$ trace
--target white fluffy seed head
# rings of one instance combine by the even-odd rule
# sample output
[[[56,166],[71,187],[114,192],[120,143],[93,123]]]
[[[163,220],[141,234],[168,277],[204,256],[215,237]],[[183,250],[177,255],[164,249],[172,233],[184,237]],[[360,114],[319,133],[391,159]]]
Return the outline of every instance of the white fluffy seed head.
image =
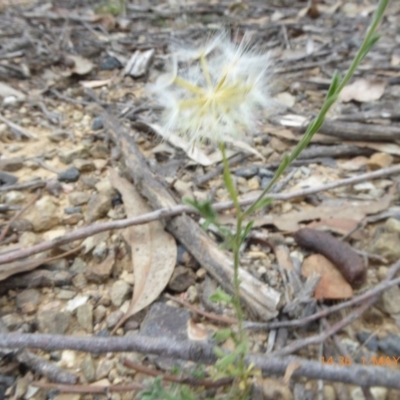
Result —
[[[174,59],[169,73],[161,76],[153,86],[152,90],[158,101],[164,108],[163,122],[167,132],[178,134],[184,137],[191,143],[202,142],[206,140],[215,143],[222,143],[226,136],[237,137],[248,132],[254,127],[257,113],[262,109],[267,110],[272,106],[273,102],[269,95],[270,69],[270,57],[266,54],[261,54],[252,49],[246,37],[238,45],[231,42],[226,35],[218,35],[213,39],[202,49],[184,52],[185,60],[183,68],[178,68],[178,61]]]

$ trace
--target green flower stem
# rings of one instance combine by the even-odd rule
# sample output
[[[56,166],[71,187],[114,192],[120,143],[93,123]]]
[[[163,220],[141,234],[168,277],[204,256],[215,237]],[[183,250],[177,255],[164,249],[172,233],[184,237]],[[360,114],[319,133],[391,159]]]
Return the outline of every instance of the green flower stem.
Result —
[[[230,170],[228,161],[225,150],[225,146],[222,142],[220,145],[220,149],[223,159],[223,176],[225,185],[234,204],[236,213],[236,230],[232,242],[232,248],[234,255],[234,274],[233,278],[234,294],[232,301],[236,314],[238,329],[235,339],[236,345],[243,345],[247,340],[246,332],[243,327],[244,315],[240,298],[240,281],[239,277],[240,257],[240,250],[242,243],[242,231],[244,216],[239,201],[239,197],[234,184]],[[238,359],[236,360],[239,373],[239,377],[240,381],[245,382],[247,381],[245,357],[245,352],[240,352]]]
[[[314,135],[322,125],[329,110],[338,98],[341,91],[352,77],[356,69],[369,51],[379,38],[376,31],[388,5],[391,0],[381,0],[374,15],[372,23],[360,48],[343,79],[340,79],[340,75],[337,73],[334,74],[331,85],[321,109],[315,119],[311,122],[302,139],[297,145],[290,155],[285,157],[279,167],[270,183],[257,199],[243,214],[245,218],[265,205],[265,197],[286,169],[308,145]]]

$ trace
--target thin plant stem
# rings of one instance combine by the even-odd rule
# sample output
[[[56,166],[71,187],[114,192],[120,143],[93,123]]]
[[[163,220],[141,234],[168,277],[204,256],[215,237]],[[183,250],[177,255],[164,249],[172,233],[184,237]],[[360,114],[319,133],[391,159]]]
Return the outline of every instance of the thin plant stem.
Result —
[[[235,206],[236,216],[236,230],[232,242],[231,242],[234,255],[234,262],[233,266],[234,270],[233,278],[234,294],[232,301],[236,314],[238,328],[234,338],[236,342],[236,345],[247,345],[247,334],[244,328],[244,315],[240,299],[240,280],[239,276],[240,258],[240,250],[242,242],[242,229],[244,216],[239,202],[239,198],[232,177],[229,166],[228,160],[226,156],[225,148],[224,144],[220,144],[220,150],[222,154],[224,168],[223,173],[225,184],[232,200]],[[245,355],[247,351],[245,352],[240,352],[237,361],[237,367],[239,371],[239,380],[247,384]],[[248,391],[246,386],[243,391],[243,395]]]

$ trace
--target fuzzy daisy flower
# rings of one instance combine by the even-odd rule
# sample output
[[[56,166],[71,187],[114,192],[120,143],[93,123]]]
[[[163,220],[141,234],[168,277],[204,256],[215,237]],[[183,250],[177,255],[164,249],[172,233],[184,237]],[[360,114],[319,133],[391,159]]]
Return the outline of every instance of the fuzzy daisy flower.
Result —
[[[254,126],[257,112],[271,106],[272,101],[269,95],[270,60],[268,55],[259,53],[252,49],[246,37],[237,45],[228,40],[227,35],[219,35],[212,40],[202,49],[183,53],[185,61],[178,64],[178,59],[173,59],[171,71],[159,78],[153,87],[153,91],[160,103],[164,108],[164,125],[168,133],[181,135],[191,144],[208,140],[213,143],[222,143],[226,137],[237,137],[251,130]]]

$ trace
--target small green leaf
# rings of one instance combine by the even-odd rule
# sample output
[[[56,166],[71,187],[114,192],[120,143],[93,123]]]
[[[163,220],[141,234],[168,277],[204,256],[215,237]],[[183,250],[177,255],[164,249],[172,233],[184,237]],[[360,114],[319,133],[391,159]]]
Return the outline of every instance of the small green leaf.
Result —
[[[210,296],[210,300],[213,302],[219,302],[227,304],[231,304],[232,302],[232,297],[221,289],[222,288],[217,288],[216,292]]]
[[[237,355],[234,353],[236,352],[233,352],[229,354],[226,354],[216,362],[216,366],[219,370],[223,370],[225,371],[229,368],[227,367],[234,365]]]
[[[247,223],[246,227],[242,230],[241,237],[241,243],[243,243],[246,239],[251,230],[253,225],[254,225],[254,221],[251,221]]]
[[[226,352],[224,351],[219,347],[215,347],[213,350],[217,357],[221,359],[226,356]]]
[[[221,329],[214,333],[213,338],[218,342],[216,343],[221,343],[228,339],[228,338],[232,336],[233,332],[232,329],[228,328],[226,329]]]
[[[212,221],[216,219],[217,215],[216,211],[214,209],[210,200],[200,201],[193,199],[185,198],[183,201],[197,210],[201,216],[208,220]]]
[[[266,197],[257,202],[256,206],[254,208],[254,212],[258,211],[258,210],[268,206],[272,203],[273,199],[268,197]]]

